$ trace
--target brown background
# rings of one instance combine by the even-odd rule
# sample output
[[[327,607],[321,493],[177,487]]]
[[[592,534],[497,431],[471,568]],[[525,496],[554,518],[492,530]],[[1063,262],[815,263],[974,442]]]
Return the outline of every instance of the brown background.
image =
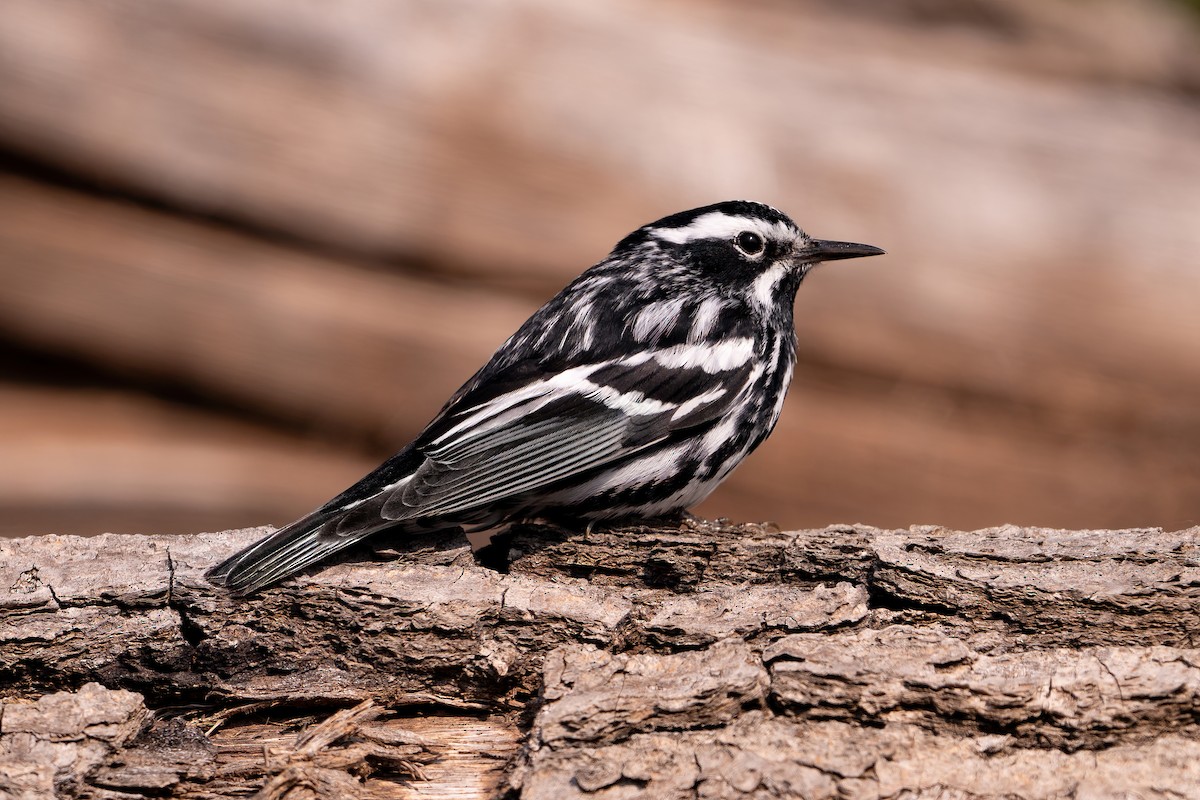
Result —
[[[1200,522],[1200,30],[1194,10],[1148,0],[828,2],[434,2],[181,0],[171,3],[4,0],[0,23],[0,533],[183,532],[285,522],[333,495],[407,440],[530,312],[635,226],[683,208],[742,196],[778,205],[816,236],[877,243],[888,257],[822,267],[804,286],[796,303],[801,362],[780,428],[699,512],[804,527],[851,520],[892,527],[927,521],[965,529],[1006,522],[1070,527],[1187,526]]]

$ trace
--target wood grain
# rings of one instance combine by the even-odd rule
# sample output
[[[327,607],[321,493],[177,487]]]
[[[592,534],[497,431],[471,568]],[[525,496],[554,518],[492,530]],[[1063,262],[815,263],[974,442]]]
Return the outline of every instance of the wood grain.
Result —
[[[321,569],[251,598],[235,600],[203,582],[201,571],[263,530],[180,537],[37,537],[0,543],[0,632],[5,724],[0,734],[0,787],[16,795],[54,784],[75,792],[152,791],[189,798],[264,790],[266,798],[338,792],[357,798],[486,797],[509,787],[515,797],[824,797],[870,798],[950,792],[988,799],[1185,794],[1195,785],[1200,675],[1195,641],[1200,530],[1076,531],[1009,527],[967,532],[846,527],[801,531],[689,523],[676,528],[611,529],[582,534],[536,527],[513,531],[492,555],[504,574],[479,565],[461,540],[414,543],[394,562],[350,561]]]

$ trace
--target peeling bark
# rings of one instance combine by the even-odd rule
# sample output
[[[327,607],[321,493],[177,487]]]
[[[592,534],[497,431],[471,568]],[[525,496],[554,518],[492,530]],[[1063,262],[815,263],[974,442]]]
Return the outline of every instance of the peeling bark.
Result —
[[[232,598],[204,583],[203,570],[265,531],[257,529],[184,537],[40,537],[0,542],[0,673],[5,699],[0,720],[0,797],[211,797],[260,792],[259,797],[730,797],[977,798],[1188,797],[1200,792],[1200,651],[1195,648],[1200,592],[1200,530],[1065,531],[1008,527],[965,533],[927,527],[895,532],[850,525],[805,532],[691,522],[675,528],[636,527],[575,534],[535,525],[507,531],[476,557],[461,536],[432,539],[336,564],[245,600]]]

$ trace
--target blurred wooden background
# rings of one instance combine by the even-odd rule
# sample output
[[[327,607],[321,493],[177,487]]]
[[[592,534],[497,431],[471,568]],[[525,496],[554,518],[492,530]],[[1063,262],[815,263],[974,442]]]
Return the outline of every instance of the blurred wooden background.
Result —
[[[963,529],[1006,522],[1070,527],[1187,526],[1200,522],[1200,24],[1194,10],[1162,0],[854,0],[555,1],[179,0],[170,3],[2,0],[0,29],[0,533],[183,532],[287,521],[333,495],[407,440],[528,314],[635,226],[680,209],[734,197],[772,202],[817,236],[880,244],[888,257],[823,267],[804,284],[797,305],[801,364],[779,430],[699,512],[801,527],[855,520],[887,527],[936,522]]]

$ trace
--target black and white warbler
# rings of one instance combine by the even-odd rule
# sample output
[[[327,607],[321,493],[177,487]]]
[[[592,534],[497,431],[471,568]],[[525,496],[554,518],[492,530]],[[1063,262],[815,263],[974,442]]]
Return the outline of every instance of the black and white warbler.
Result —
[[[636,230],[535,313],[452,398],[413,442],[324,506],[235,555],[209,572],[210,579],[243,594],[265,587],[385,529],[403,534],[461,527],[484,528],[510,521],[541,519],[570,523],[656,518],[679,513],[704,499],[772,430],[780,414],[795,364],[794,296],[802,280],[816,262],[883,254],[869,245],[811,239],[781,212],[762,204],[735,200],[674,214]]]

